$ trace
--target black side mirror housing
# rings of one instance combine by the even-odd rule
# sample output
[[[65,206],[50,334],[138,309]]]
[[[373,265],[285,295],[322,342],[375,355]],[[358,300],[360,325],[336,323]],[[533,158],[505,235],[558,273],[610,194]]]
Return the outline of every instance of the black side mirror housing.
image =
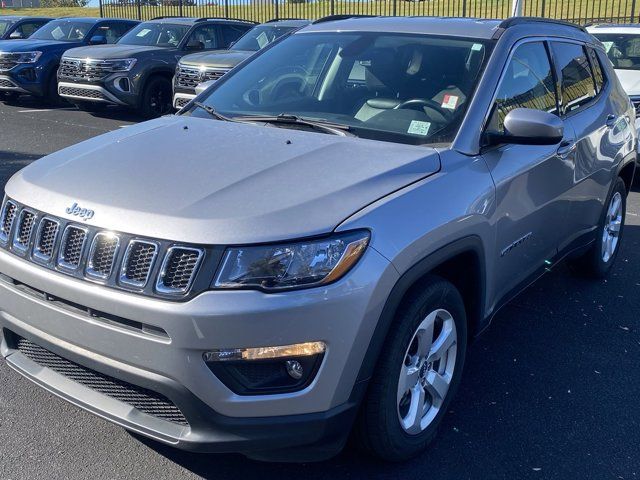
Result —
[[[92,45],[103,45],[107,43],[107,40],[105,36],[99,35],[95,35],[90,39],[89,44]]]
[[[188,50],[204,50],[204,44],[201,42],[197,40],[192,40],[187,43],[186,48]]]

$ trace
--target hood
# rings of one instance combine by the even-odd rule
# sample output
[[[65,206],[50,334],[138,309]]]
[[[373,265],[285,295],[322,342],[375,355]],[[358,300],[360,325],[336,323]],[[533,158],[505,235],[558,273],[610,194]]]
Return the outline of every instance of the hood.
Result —
[[[82,45],[78,42],[66,42],[49,40],[27,39],[22,40],[4,40],[0,41],[0,51],[5,52],[20,52],[50,50],[54,50],[59,49],[64,50]]]
[[[626,93],[629,95],[635,96],[640,95],[640,70],[636,70],[616,69],[616,73]]]
[[[213,68],[232,68],[234,67],[255,53],[251,51],[233,50],[216,50],[218,51],[201,52],[185,56],[180,60],[180,64],[194,66],[203,66]]]
[[[157,51],[163,51],[168,49],[160,47],[117,44],[111,44],[109,45],[98,45],[75,48],[66,52],[65,56],[75,58],[108,59],[116,59],[129,58],[141,53]]]
[[[38,160],[13,176],[6,187],[7,196],[39,210],[74,221],[79,219],[65,212],[73,203],[96,212],[87,224],[132,234],[192,243],[228,245],[276,241],[316,235],[332,231],[349,216],[378,199],[438,171],[440,165],[438,152],[430,148],[397,144],[266,126],[235,123],[182,116],[171,116],[133,126],[86,141]]]

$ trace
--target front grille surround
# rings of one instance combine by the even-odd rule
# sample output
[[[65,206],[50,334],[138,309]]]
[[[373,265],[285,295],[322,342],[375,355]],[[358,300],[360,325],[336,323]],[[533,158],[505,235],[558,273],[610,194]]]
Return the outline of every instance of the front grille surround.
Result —
[[[166,294],[182,294],[186,292],[193,281],[193,277],[197,271],[201,262],[203,253],[200,249],[178,246],[169,248],[165,256],[162,264],[161,271],[156,284],[156,290]],[[180,254],[181,258],[176,260]],[[188,258],[183,257],[188,254]]]
[[[221,261],[224,251],[224,246],[212,246],[190,245],[162,239],[145,238],[129,233],[117,232],[51,215],[21,204],[7,197],[0,210],[0,248],[47,269],[82,280],[131,293],[173,301],[186,301],[210,288],[213,275]],[[163,267],[175,250],[197,252],[197,262],[189,263],[193,269],[187,272],[180,270],[181,279],[160,277]],[[36,216],[27,249],[23,251],[14,248],[13,242],[23,210],[31,212]],[[94,258],[99,240],[112,235],[118,236],[118,244],[112,251],[104,252],[100,258]],[[128,273],[127,267],[138,247],[144,249],[135,257],[136,263]],[[77,237],[72,249],[66,248],[70,232],[74,232]],[[177,285],[181,288],[164,288],[164,285]],[[1,241],[6,230],[5,241]]]

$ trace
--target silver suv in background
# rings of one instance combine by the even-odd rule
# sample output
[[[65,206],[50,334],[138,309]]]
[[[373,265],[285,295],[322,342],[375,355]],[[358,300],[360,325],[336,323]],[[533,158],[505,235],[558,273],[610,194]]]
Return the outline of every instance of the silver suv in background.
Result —
[[[385,17],[319,21],[258,52],[251,60],[230,72],[180,113],[100,136],[36,161],[10,179],[0,215],[0,324],[3,356],[13,369],[62,398],[126,428],[175,447],[206,452],[241,452],[253,458],[276,460],[318,460],[339,452],[351,431],[363,449],[395,462],[419,454],[432,442],[460,382],[468,343],[488,325],[495,312],[518,292],[566,257],[580,273],[603,278],[615,262],[624,230],[626,198],[634,176],[636,133],[632,126],[634,111],[600,43],[581,28],[568,24],[530,19],[492,20]]]

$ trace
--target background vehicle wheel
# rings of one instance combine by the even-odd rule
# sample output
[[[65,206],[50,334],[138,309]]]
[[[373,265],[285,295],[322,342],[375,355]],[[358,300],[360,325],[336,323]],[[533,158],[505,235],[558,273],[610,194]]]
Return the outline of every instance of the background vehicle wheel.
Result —
[[[608,198],[598,227],[596,231],[596,241],[583,256],[570,261],[572,267],[580,274],[595,278],[603,278],[608,274],[614,263],[618,253],[623,235],[626,216],[626,209],[627,191],[623,180],[618,178]]]
[[[93,102],[73,102],[73,105],[77,107],[80,110],[88,112],[100,112],[106,109],[107,105],[103,103]]]
[[[63,98],[59,96],[58,91],[57,77],[54,69],[54,73],[49,78],[47,90],[45,100],[50,106],[57,106],[62,105],[65,101]]]
[[[398,313],[391,327],[359,415],[354,434],[359,446],[385,460],[400,461],[410,458],[422,452],[433,439],[459,384],[463,368],[467,342],[467,323],[463,299],[455,287],[449,282],[434,276],[427,279],[420,290],[411,294]]]
[[[141,112],[145,118],[155,118],[172,112],[172,87],[170,81],[162,77],[154,77],[148,81],[143,93],[141,104]]]

